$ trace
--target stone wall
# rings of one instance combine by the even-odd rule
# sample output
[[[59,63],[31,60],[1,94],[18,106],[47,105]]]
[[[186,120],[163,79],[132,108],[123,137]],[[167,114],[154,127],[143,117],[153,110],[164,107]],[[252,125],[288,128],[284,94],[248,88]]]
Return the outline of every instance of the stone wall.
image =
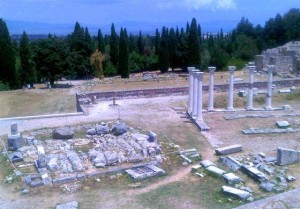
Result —
[[[188,95],[188,87],[178,87],[176,88],[167,88],[155,89],[133,90],[121,91],[99,92],[88,92],[84,93],[84,96],[89,98],[92,102],[95,98],[98,100],[109,100],[113,98],[118,98],[116,99],[125,98],[129,98],[152,97],[162,96],[177,95]],[[283,87],[300,86],[300,79],[284,79],[286,80],[274,81],[272,82],[278,87]],[[214,85],[215,92],[224,92],[228,91],[228,84]],[[234,89],[244,89],[249,87],[249,83],[234,83]],[[267,82],[255,82],[253,86],[259,89],[263,89],[267,88]],[[208,92],[210,86],[203,86],[203,93]],[[76,97],[78,102],[79,97],[83,96],[83,94],[80,94]]]

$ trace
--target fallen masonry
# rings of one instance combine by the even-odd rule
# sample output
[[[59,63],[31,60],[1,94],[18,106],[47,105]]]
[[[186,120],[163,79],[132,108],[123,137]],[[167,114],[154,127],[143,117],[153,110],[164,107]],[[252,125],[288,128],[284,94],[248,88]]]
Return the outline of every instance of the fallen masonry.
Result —
[[[246,129],[242,130],[242,133],[246,135],[253,134],[265,134],[282,133],[295,133],[300,132],[300,128],[290,128],[284,129],[280,128],[276,129],[268,128],[248,128],[250,129]]]
[[[227,156],[225,157],[220,157],[219,161],[224,165],[230,168],[231,170],[236,171],[240,169],[241,167],[241,163],[240,163],[232,157],[231,156]]]
[[[267,176],[263,173],[255,168],[247,165],[242,165],[241,169],[242,171],[253,179],[257,181],[263,182],[264,181],[268,180]]]
[[[243,200],[247,200],[250,196],[251,198],[251,193],[246,191],[242,190],[227,186],[222,186],[222,188],[223,192],[231,195],[236,196]]]
[[[295,163],[299,163],[300,161],[300,151],[298,150],[287,149],[278,147],[277,150],[277,164],[282,165],[287,165]]]
[[[151,177],[165,174],[165,171],[153,165],[149,165],[145,166],[141,166],[136,168],[133,168],[125,170],[126,173],[134,180],[139,180]]]
[[[242,151],[242,145],[238,144],[234,144],[236,145],[233,145],[221,148],[216,149],[215,151],[217,155],[226,155],[236,153]]]
[[[238,184],[242,182],[243,180],[239,177],[236,175],[232,173],[225,173],[227,174],[223,174],[223,178],[228,182],[228,184],[232,185],[233,184]]]
[[[70,202],[62,204],[58,204],[56,207],[56,209],[77,209],[79,206],[78,202],[74,201]]]
[[[206,170],[213,174],[215,174],[219,176],[221,176],[227,172],[217,167],[212,165],[213,166],[206,167]]]

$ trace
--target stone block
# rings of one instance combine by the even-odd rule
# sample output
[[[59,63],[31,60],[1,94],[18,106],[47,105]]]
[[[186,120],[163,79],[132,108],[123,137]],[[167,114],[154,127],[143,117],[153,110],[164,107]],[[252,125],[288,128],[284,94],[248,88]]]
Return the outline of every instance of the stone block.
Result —
[[[253,167],[246,165],[242,165],[241,169],[242,171],[253,179],[257,181],[263,182],[264,181],[268,180],[267,176],[263,173],[257,169]]]
[[[66,203],[63,204],[60,204],[56,206],[56,209],[77,209],[79,205],[78,206],[78,202],[74,201]]]
[[[282,89],[278,91],[278,93],[283,94],[293,93],[292,92],[290,89]]]
[[[234,145],[233,145],[221,148],[216,149],[215,151],[217,155],[226,155],[231,154],[242,151],[242,145],[238,144]]]
[[[135,180],[139,180],[147,178],[154,176],[165,174],[165,171],[153,165],[149,165],[145,166],[142,166],[125,170],[125,171],[129,176]]]
[[[260,188],[265,191],[268,192],[274,191],[273,190],[276,185],[268,181],[267,182],[263,182],[260,184]]]
[[[217,167],[213,166],[210,166],[205,169],[211,173],[215,174],[219,176],[221,176],[227,172]]]
[[[77,176],[75,175],[71,175],[73,176],[67,176],[53,179],[53,185],[56,185],[68,183],[77,181]]]
[[[276,121],[276,125],[280,128],[281,128],[285,129],[289,127],[290,125],[288,121]]]
[[[16,133],[18,134],[8,134],[8,140],[7,138],[8,146],[8,150],[16,151],[18,149],[22,147],[22,141],[20,133]]]
[[[243,200],[244,200],[248,199],[251,195],[252,194],[246,191],[230,187],[226,186],[222,186],[222,190],[224,193],[232,195],[238,197]]]
[[[246,97],[247,95],[246,91],[245,90],[241,90],[238,92],[238,96],[241,97]]]
[[[74,135],[74,130],[73,130],[69,127],[62,127],[55,129],[52,133],[53,140],[54,139],[72,139]]]
[[[149,140],[148,138],[149,142],[151,142],[158,143],[157,134],[153,133],[155,132],[149,131],[148,132]]]
[[[88,178],[100,177],[105,175],[105,173],[100,171],[95,171],[93,172],[87,173],[86,177],[87,175],[87,179]]]
[[[11,135],[17,135],[18,133],[18,128],[17,123],[13,123],[12,125],[11,123]]]
[[[228,156],[224,157],[220,157],[220,159],[219,159],[222,164],[230,168],[231,170],[236,171],[240,169],[241,168],[241,164],[236,160],[232,157]]]
[[[86,180],[87,178],[85,174],[78,173],[77,175],[77,179],[81,181],[82,180]]]
[[[15,162],[19,162],[23,161],[23,156],[21,152],[14,152],[10,154],[9,153],[8,159],[9,157],[10,162],[15,163]]]
[[[234,184],[238,184],[242,182],[242,179],[236,175],[232,173],[225,173],[227,174],[223,174],[223,178],[231,185]]]
[[[206,168],[210,166],[214,166],[216,165],[212,162],[208,160],[204,160],[199,163],[205,168]]]
[[[277,164],[282,165],[287,165],[300,162],[300,152],[296,150],[282,148],[278,147],[277,150]]]

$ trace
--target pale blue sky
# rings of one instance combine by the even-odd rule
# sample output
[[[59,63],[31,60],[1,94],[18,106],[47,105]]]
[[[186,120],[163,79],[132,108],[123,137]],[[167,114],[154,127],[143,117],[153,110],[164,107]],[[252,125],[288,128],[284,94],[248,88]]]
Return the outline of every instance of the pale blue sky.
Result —
[[[19,21],[38,22],[56,24],[74,24],[77,20],[83,25],[91,25],[99,27],[112,23],[121,24],[126,28],[126,23],[131,22],[131,24],[145,23],[145,22],[160,26],[165,23],[172,26],[182,25],[195,16],[200,24],[219,24],[218,27],[222,27],[227,22],[233,22],[237,23],[242,17],[247,17],[253,24],[264,24],[270,17],[274,17],[278,13],[283,14],[291,8],[300,8],[300,0],[180,0],[86,0],[0,0],[0,17],[6,20]]]

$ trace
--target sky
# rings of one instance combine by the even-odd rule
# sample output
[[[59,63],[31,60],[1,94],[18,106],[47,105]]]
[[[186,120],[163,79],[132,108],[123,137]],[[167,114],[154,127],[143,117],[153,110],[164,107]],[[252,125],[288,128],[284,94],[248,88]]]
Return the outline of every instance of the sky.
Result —
[[[68,25],[74,25],[77,20],[82,25],[101,28],[109,25],[113,22],[117,25],[121,25],[124,27],[153,27],[157,26],[158,28],[165,24],[170,27],[183,26],[194,17],[195,17],[200,24],[204,26],[204,30],[214,30],[211,28],[224,28],[237,24],[243,16],[247,18],[255,25],[259,24],[263,25],[269,18],[274,17],[278,13],[283,15],[291,8],[300,8],[300,0],[0,0],[0,17],[9,22],[8,26],[10,29],[10,24],[17,29],[16,24],[23,26],[20,22],[42,23]],[[210,33],[215,31],[206,31]],[[51,29],[49,24],[49,31]]]

